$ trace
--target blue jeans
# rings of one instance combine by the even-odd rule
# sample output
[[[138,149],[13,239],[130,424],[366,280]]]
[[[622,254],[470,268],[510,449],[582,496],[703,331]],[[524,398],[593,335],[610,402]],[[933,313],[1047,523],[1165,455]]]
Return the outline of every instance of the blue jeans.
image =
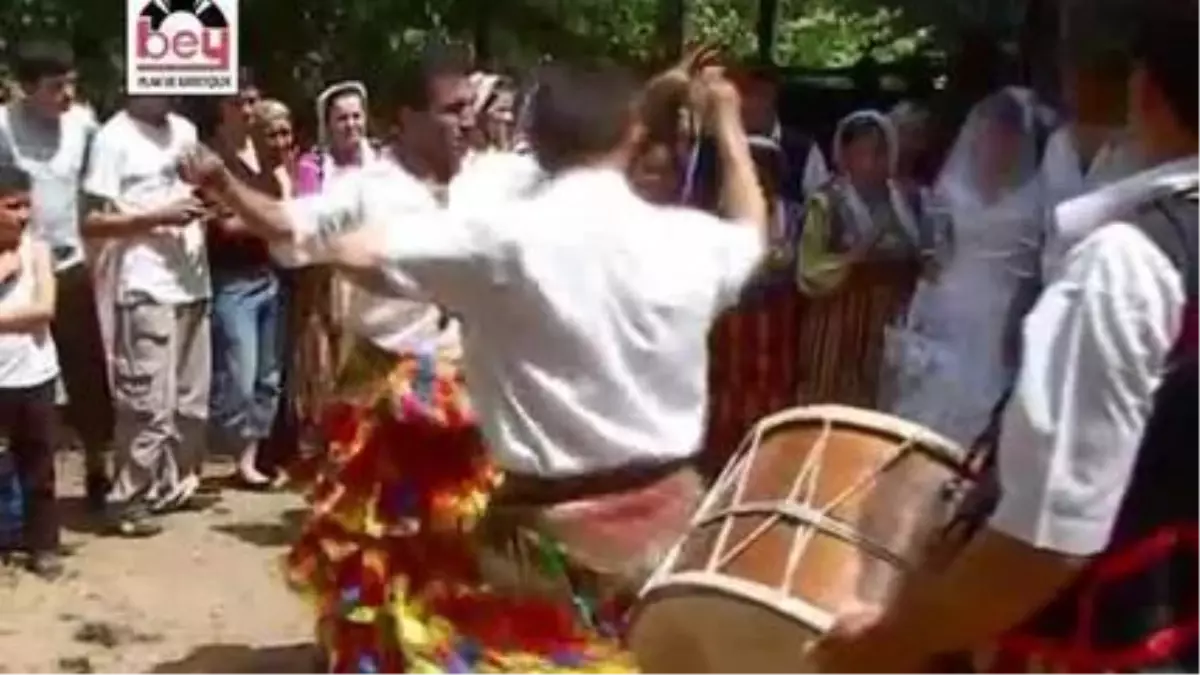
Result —
[[[213,281],[213,373],[211,407],[211,418],[214,429],[226,439],[243,443],[263,440],[269,435],[278,409],[281,393],[283,299],[278,278],[270,271],[234,276],[215,271]]]

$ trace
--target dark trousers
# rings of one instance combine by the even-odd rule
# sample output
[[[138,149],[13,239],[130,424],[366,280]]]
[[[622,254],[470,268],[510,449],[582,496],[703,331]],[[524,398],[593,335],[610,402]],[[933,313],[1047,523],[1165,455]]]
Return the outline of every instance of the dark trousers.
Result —
[[[102,340],[91,274],[86,264],[79,264],[59,272],[57,276],[56,314],[52,329],[61,369],[61,376],[69,399],[65,418],[83,444],[87,455],[87,467],[91,474],[104,468],[104,452],[112,442],[115,422],[115,415],[107,368],[107,357]]]
[[[51,380],[43,384],[26,388],[0,389],[0,434],[7,437],[23,495],[24,509],[24,544],[32,552],[55,551],[59,544],[60,525],[55,484],[55,459],[52,439],[55,414],[55,381]]]

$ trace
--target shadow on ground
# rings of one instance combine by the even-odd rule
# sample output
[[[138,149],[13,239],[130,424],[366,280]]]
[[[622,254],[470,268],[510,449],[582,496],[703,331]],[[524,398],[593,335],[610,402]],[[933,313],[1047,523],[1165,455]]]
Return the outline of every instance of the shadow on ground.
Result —
[[[200,647],[184,658],[155,666],[150,672],[155,673],[316,673],[325,671],[320,652],[314,644],[302,644],[266,647],[251,647],[243,645],[218,644]]]
[[[211,530],[235,537],[244,542],[257,546],[274,548],[288,546],[298,539],[307,513],[307,509],[292,509],[282,513],[278,523],[235,523],[213,525]]]
[[[85,497],[79,496],[68,496],[58,498],[58,505],[61,525],[66,530],[80,534],[101,535],[105,533],[105,526],[101,516],[89,511]]]

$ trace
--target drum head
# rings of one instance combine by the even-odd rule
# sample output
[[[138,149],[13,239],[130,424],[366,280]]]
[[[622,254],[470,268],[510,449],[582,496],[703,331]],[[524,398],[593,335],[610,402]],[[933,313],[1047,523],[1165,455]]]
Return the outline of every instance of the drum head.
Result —
[[[820,632],[766,605],[711,589],[684,586],[665,590],[653,597],[644,598],[630,624],[627,641],[642,673],[795,673],[816,672],[805,657],[806,649]]]
[[[859,429],[888,437],[898,442],[912,441],[928,453],[955,466],[963,466],[968,452],[955,442],[919,424],[885,413],[847,406],[829,404],[806,406],[788,409],[766,417],[759,421],[751,433],[757,433],[765,437],[778,427],[785,427],[790,424],[807,424],[832,422],[837,426]]]

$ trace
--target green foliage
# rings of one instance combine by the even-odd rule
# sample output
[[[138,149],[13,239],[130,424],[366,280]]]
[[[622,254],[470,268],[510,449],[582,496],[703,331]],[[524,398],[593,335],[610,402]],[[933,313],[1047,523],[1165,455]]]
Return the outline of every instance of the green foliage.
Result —
[[[777,64],[813,68],[839,68],[849,66],[865,56],[886,62],[916,54],[933,36],[929,27],[916,27],[906,21],[903,9],[881,6],[859,6],[844,0],[782,0],[779,4],[773,59]],[[757,15],[756,3],[734,0],[697,0],[693,5],[689,17],[689,35],[729,46],[736,55],[751,57],[757,54],[757,37],[754,32]]]
[[[775,58],[780,63],[818,68],[843,67],[852,65],[867,55],[880,62],[889,62],[911,56],[919,52],[932,39],[932,29],[928,27],[909,28],[905,25],[902,10],[881,7],[866,13],[846,9],[826,0],[822,2],[812,2],[808,11],[783,18],[779,24]]]
[[[649,63],[662,53],[663,15],[671,0],[241,0],[241,22],[244,62],[251,64],[275,91],[290,98],[309,97],[324,83],[336,77],[356,76],[378,86],[413,55],[415,46],[428,36],[452,37],[487,46],[497,61],[526,66],[547,56],[568,57],[604,55],[631,63]],[[819,68],[848,66],[867,54],[882,62],[912,54],[940,35],[926,26],[940,16],[948,25],[982,9],[1015,6],[1020,0],[783,0],[779,0],[774,60],[783,65]],[[125,24],[114,0],[6,0],[0,4],[0,36],[70,35],[80,55],[84,78],[94,99],[111,99],[120,92]],[[685,35],[727,45],[734,54],[755,55],[757,0],[689,0]]]

